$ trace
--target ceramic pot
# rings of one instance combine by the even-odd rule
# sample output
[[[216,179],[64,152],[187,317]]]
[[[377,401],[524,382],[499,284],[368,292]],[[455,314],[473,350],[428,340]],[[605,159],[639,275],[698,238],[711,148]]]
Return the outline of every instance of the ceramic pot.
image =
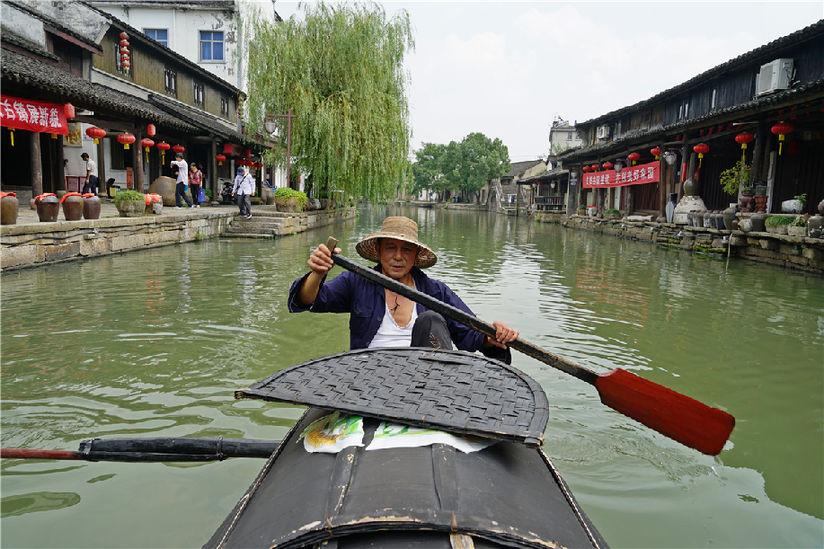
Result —
[[[755,204],[754,208],[755,212],[766,213],[766,208],[768,197],[764,196],[755,196],[754,199]]]
[[[713,222],[712,218],[713,212],[711,211],[705,211],[703,219],[703,227],[706,228],[713,228]]]
[[[766,197],[767,195],[767,186],[765,185],[756,185],[755,188],[755,196],[758,197]]]
[[[741,220],[739,224],[739,228],[744,232],[751,232],[753,229],[752,223],[751,219],[747,218]]]
[[[683,190],[685,196],[696,196],[698,192],[698,183],[693,180],[692,178],[685,180],[682,186]]]
[[[824,200],[823,200],[818,204],[817,209],[820,215],[824,216]]]
[[[703,227],[703,219],[706,212],[705,210],[701,210],[696,213],[695,219],[696,221],[696,227]]]
[[[0,224],[7,225],[16,224],[16,222],[19,210],[19,203],[15,193],[2,193],[2,197],[0,200]]]
[[[734,230],[733,223],[736,219],[736,212],[735,207],[732,206],[725,210],[724,209],[723,217],[724,225],[726,230]]]
[[[820,238],[824,232],[824,217],[818,215],[814,215],[809,218],[807,222],[807,236],[814,238]]]
[[[83,217],[86,219],[99,219],[101,211],[101,203],[99,197],[94,195],[92,195],[83,197]]]
[[[752,232],[766,232],[765,221],[768,216],[764,212],[759,212],[754,214],[750,219],[752,224]]]
[[[40,222],[55,222],[58,218],[60,207],[59,199],[53,194],[42,194],[35,198],[35,205]]]
[[[78,193],[69,193],[64,195],[60,202],[61,202],[64,216],[66,221],[75,221],[83,218],[84,204],[84,198]]]
[[[748,194],[742,195],[739,199],[739,206],[742,211],[752,212],[754,208],[754,195]]]

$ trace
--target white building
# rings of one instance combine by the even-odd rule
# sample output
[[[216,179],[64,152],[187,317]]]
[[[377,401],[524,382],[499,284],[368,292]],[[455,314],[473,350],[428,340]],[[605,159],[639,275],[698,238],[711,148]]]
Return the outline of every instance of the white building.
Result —
[[[551,126],[549,136],[549,151],[550,155],[556,155],[564,151],[581,145],[582,141],[578,134],[574,123],[570,124],[569,122],[558,117],[556,117]]]

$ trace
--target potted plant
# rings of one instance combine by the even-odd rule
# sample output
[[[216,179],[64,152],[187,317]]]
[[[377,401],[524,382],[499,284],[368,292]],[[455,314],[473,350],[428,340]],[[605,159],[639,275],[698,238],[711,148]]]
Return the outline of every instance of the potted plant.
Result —
[[[577,207],[577,214],[582,216],[586,214],[586,205],[582,204]]]
[[[792,200],[787,200],[782,202],[781,208],[783,213],[794,213],[799,214],[803,211],[804,205],[806,201],[806,193],[794,196]]]
[[[748,185],[750,179],[751,167],[741,160],[738,160],[733,167],[721,172],[719,179],[722,188],[726,194],[733,195],[737,195],[740,188],[745,185]]]
[[[808,215],[800,215],[794,219],[787,229],[790,236],[806,236],[807,230],[807,223]]]
[[[769,216],[765,221],[765,226],[768,232],[776,234],[788,234],[788,226],[794,222],[794,218],[783,216]]]
[[[308,199],[305,193],[286,187],[281,187],[276,190],[274,194],[275,202],[278,211],[285,212],[296,212],[305,211]]]
[[[121,217],[138,217],[143,215],[146,203],[144,195],[134,190],[121,190],[114,195],[114,203]]]
[[[610,208],[611,209],[606,209],[604,213],[606,219],[620,219],[621,217],[620,211],[618,209]]]

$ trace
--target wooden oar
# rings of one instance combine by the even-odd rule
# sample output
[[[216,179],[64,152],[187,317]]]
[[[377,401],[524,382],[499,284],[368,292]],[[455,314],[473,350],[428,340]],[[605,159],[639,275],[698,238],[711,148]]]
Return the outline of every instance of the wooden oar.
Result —
[[[230,457],[249,457],[268,458],[279,445],[279,441],[272,441],[248,439],[237,439],[183,437],[177,438],[94,439],[83,440],[78,451],[0,448],[0,458],[21,459],[75,460],[96,461],[157,462],[198,462],[223,460]]]
[[[712,407],[620,368],[604,374],[599,374],[519,338],[509,343],[508,346],[595,386],[604,404],[666,436],[700,452],[711,455],[719,454],[734,428],[735,420],[733,416],[719,409]],[[330,236],[326,245],[331,250],[334,263],[372,282],[392,291],[494,339],[496,332],[495,327],[459,309],[413,289],[371,268],[363,266],[333,252],[338,241]]]

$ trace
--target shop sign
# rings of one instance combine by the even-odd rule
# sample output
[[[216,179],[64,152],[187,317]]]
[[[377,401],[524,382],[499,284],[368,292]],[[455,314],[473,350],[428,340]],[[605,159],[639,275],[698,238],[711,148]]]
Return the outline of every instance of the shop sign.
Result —
[[[660,162],[653,162],[651,163],[624,167],[619,174],[614,170],[608,170],[597,172],[583,174],[583,188],[607,188],[652,183],[658,182],[660,177]]]
[[[63,105],[54,103],[18,98],[4,95],[0,95],[0,126],[35,132],[68,135],[68,125]]]

